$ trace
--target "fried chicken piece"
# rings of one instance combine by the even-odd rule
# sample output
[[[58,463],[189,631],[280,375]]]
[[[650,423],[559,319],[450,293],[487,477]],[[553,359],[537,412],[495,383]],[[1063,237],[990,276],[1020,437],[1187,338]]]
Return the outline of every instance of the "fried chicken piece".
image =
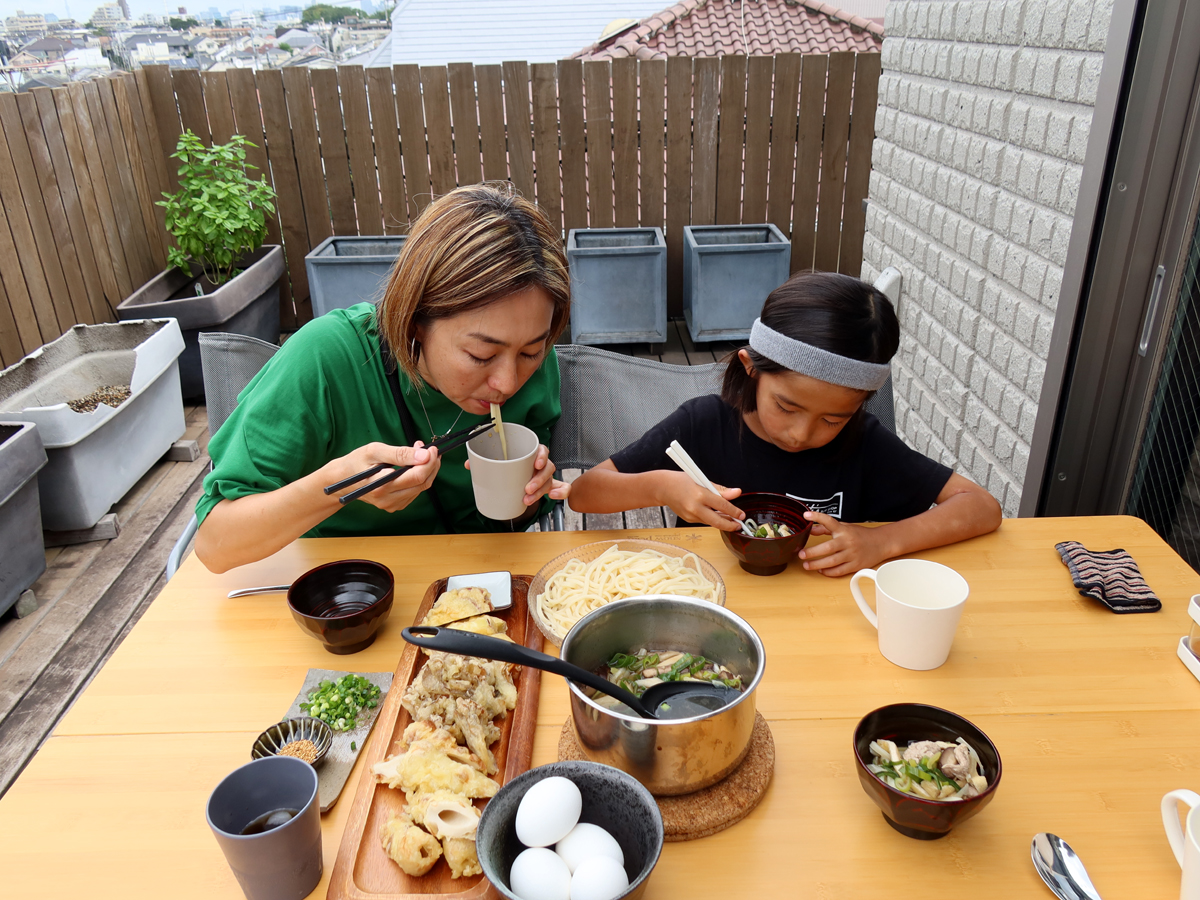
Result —
[[[482,763],[466,748],[459,746],[451,734],[444,730],[432,728],[428,723],[413,723],[405,732],[406,747],[403,752],[373,766],[373,772],[377,780],[394,789],[403,789],[410,805],[422,794],[446,791],[468,798],[491,797],[498,791],[499,784],[482,773]],[[473,760],[471,764],[460,761],[465,755]]]
[[[458,838],[445,838],[442,843],[446,859],[451,869],[452,878],[482,874],[482,869],[479,864],[476,851],[476,845],[474,839]]]
[[[439,597],[420,624],[424,626],[440,626],[491,611],[492,607],[489,593],[485,588],[469,587],[445,592]]]
[[[380,828],[380,838],[385,852],[406,874],[416,877],[425,875],[442,855],[442,849],[437,839],[415,825],[407,815],[399,815],[389,820]]]
[[[474,839],[480,818],[480,812],[469,799],[448,791],[437,791],[429,794],[422,794],[413,801],[407,811],[411,818],[439,839],[454,838],[467,838]]]

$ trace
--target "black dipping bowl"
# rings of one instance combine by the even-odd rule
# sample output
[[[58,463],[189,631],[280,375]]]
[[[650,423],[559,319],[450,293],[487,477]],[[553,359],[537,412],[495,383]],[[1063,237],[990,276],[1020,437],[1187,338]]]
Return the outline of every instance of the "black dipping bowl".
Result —
[[[615,768],[588,761],[562,761],[532,769],[507,783],[487,802],[477,829],[476,844],[478,858],[485,875],[500,894],[511,900],[521,900],[509,889],[509,874],[514,860],[525,848],[515,834],[515,818],[520,802],[531,786],[547,777],[562,776],[575,783],[582,795],[581,822],[595,824],[607,830],[622,847],[630,887],[613,900],[633,900],[642,896],[649,877],[659,858],[664,838],[661,813],[649,791],[631,776]]]
[[[294,619],[302,629],[320,641],[328,652],[336,654],[350,654],[365,649],[374,641],[379,629],[389,614],[393,603],[394,580],[389,568],[379,563],[366,560],[343,560],[319,566],[301,575],[292,585],[287,594],[288,604]]]
[[[725,544],[739,561],[742,568],[753,574],[766,576],[781,573],[806,544],[813,526],[803,515],[810,510],[806,505],[783,494],[761,492],[744,494],[729,502],[744,511],[759,524],[786,524],[795,534],[782,538],[752,538],[739,531],[722,531],[721,535]]]
[[[999,753],[990,739],[970,721],[947,710],[928,705],[908,703],[885,706],[870,713],[862,719],[855,730],[853,743],[860,782],[866,792],[881,810],[888,823],[902,834],[916,839],[931,840],[943,837],[956,826],[978,814],[992,799],[1001,779],[1002,767]],[[988,781],[988,788],[976,797],[955,801],[933,801],[906,794],[884,783],[867,768],[872,759],[869,747],[872,741],[886,739],[904,745],[920,740],[956,741],[961,736],[976,750],[982,764],[982,773]]]

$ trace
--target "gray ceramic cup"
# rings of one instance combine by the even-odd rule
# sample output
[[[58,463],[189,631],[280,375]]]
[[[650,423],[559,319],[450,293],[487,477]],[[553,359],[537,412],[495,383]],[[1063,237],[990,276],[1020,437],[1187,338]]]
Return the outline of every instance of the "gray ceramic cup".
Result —
[[[311,765],[293,757],[270,756],[256,760],[233,771],[211,792],[206,811],[208,823],[248,900],[299,900],[313,891],[322,876],[323,865],[317,773]],[[247,825],[263,814],[278,809],[297,809],[299,813],[285,824],[268,831],[252,835],[241,835]]]
[[[508,459],[504,459],[499,436],[494,428],[471,440],[466,444],[471,465],[470,471],[476,507],[483,516],[497,520],[508,520],[521,516],[527,509],[523,501],[526,486],[533,477],[535,459],[540,441],[536,433],[521,425],[507,422],[503,425],[508,446]]]

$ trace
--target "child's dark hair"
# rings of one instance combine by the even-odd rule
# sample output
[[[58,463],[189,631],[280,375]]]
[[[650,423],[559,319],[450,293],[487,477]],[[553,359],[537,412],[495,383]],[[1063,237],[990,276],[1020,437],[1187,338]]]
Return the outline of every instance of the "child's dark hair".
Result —
[[[854,277],[835,273],[803,272],[793,276],[767,297],[760,316],[763,324],[784,335],[844,357],[874,363],[887,363],[899,347],[899,324],[891,301],[873,286]],[[756,380],[748,374],[736,351],[728,359],[721,394],[723,401],[743,413],[753,412],[757,405]],[[770,374],[791,371],[745,345],[741,349],[746,350],[757,373]]]

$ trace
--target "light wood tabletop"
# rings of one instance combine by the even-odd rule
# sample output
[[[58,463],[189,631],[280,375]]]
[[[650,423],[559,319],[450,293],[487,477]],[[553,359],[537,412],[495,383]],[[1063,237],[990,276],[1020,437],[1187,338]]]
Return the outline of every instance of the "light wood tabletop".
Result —
[[[267,560],[217,576],[190,557],[0,802],[0,883],[6,896],[236,898],[242,894],[204,820],[207,795],[225,774],[248,760],[253,737],[285,712],[310,667],[391,672],[402,653],[401,627],[411,622],[428,584],[442,576],[503,568],[530,575],[565,549],[595,540],[635,536],[679,543],[715,564],[727,583],[729,608],[750,621],[764,642],[769,662],[756,700],[775,737],[777,770],[764,802],[743,822],[714,837],[666,846],[645,897],[782,896],[847,899],[914,889],[933,896],[1051,897],[1030,865],[1029,842],[1037,831],[1057,832],[1077,849],[1104,898],[1177,897],[1180,872],[1161,829],[1159,798],[1172,788],[1200,789],[1200,685],[1174,654],[1188,627],[1187,600],[1200,590],[1200,577],[1139,519],[1109,518],[1006,520],[995,534],[917,555],[953,566],[972,590],[947,664],[929,673],[900,669],[880,657],[873,630],[849,596],[849,578],[830,579],[793,564],[777,577],[746,574],[709,529],[312,540],[298,541]],[[930,702],[968,717],[991,737],[1003,756],[1004,778],[990,807],[942,840],[921,843],[890,829],[857,782],[850,738],[857,720],[877,706],[904,701]],[[351,557],[379,560],[397,576],[393,614],[373,646],[353,656],[333,657],[294,626],[281,594],[225,599],[230,589],[288,582],[315,564]],[[1164,604],[1159,614],[1117,616],[1076,592],[1053,544],[1075,539],[1092,549],[1127,548]],[[562,680],[543,677],[533,763],[552,762],[568,707]],[[362,766],[357,767],[336,807],[323,818],[325,876],[313,897],[323,897]]]

